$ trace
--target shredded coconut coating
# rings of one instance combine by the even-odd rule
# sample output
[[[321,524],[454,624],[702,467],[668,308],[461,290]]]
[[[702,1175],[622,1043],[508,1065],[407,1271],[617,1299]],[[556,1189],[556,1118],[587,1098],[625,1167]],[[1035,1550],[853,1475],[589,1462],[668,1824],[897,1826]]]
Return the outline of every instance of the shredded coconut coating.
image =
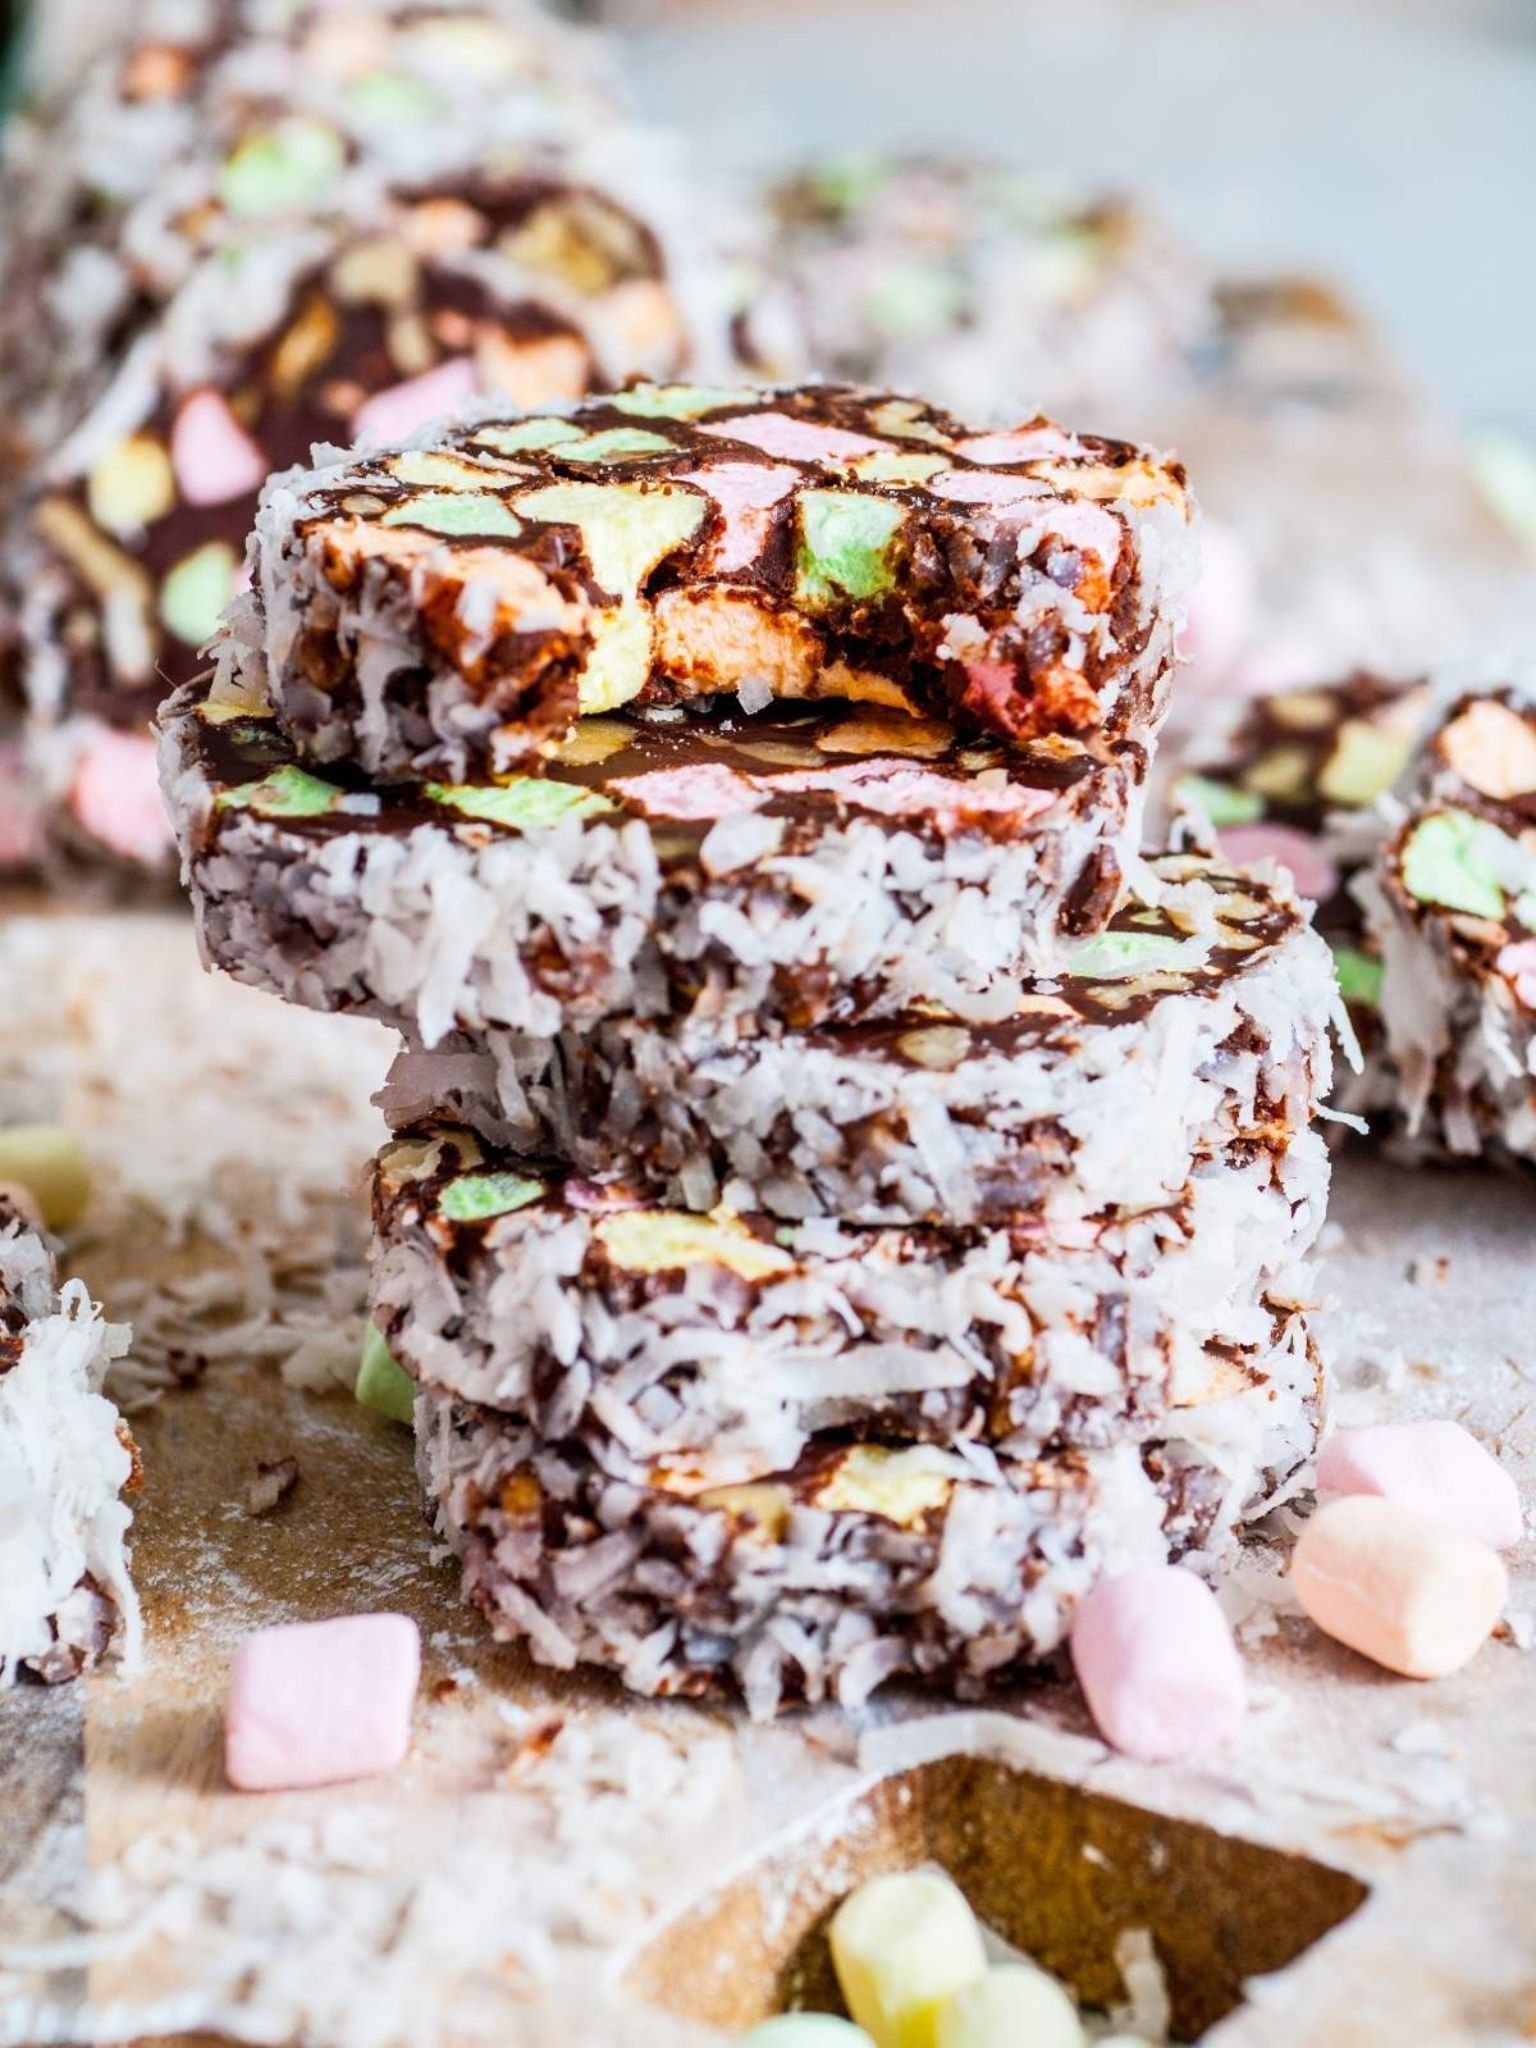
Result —
[[[132,1439],[102,1387],[108,1367],[128,1349],[129,1332],[104,1322],[80,1281],[57,1288],[50,1253],[37,1232],[0,1196],[0,1687],[29,1676],[51,1683],[72,1679],[100,1660],[116,1635],[129,1662],[139,1654],[141,1625],[125,1541],[132,1517],[121,1496],[138,1485],[137,1461]]]
[[[380,1103],[395,1128],[432,1118],[468,1125],[491,1144],[566,1160],[586,1177],[617,1177],[660,1205],[764,1211],[793,1220],[826,1215],[854,1224],[999,1222],[1042,1213],[1059,1219],[1174,1199],[1197,1163],[1240,1140],[1282,1144],[1309,1124],[1333,1079],[1329,1023],[1335,1004],[1331,955],[1283,891],[1181,855],[1150,861],[1150,884],[1170,890],[1167,902],[1128,899],[1101,938],[1068,948],[1057,976],[1032,983],[1012,1016],[968,1025],[932,1000],[877,1022],[771,1036],[691,1025],[661,1033],[642,1021],[619,1021],[552,1041],[496,1030],[401,1054]],[[1200,876],[1216,895],[1215,931],[1191,931],[1176,891]]]
[[[1210,1565],[1230,1540],[1234,1486],[1196,1447],[1174,1441],[1018,1462],[971,1443],[949,1453],[930,1447],[817,1443],[796,1465],[753,1484],[706,1489],[609,1477],[583,1445],[548,1442],[513,1419],[430,1392],[417,1402],[418,1464],[441,1531],[463,1560],[466,1593],[502,1637],[525,1641],[539,1662],[566,1669],[585,1662],[607,1665],[640,1694],[693,1696],[738,1690],[755,1717],[830,1698],[855,1708],[892,1677],[909,1674],[970,1699],[1015,1677],[1062,1645],[1076,1603],[1101,1575],[1177,1558]],[[1280,1343],[1300,1355],[1310,1350],[1301,1318],[1289,1319]]]

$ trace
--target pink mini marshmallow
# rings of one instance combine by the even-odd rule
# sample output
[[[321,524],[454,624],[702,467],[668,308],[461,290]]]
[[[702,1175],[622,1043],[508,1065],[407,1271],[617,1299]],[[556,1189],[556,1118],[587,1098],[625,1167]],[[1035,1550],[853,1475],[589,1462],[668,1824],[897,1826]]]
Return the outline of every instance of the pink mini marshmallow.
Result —
[[[84,830],[104,847],[127,860],[153,866],[170,856],[175,840],[159,784],[155,743],[147,736],[102,728],[85,743],[78,759],[69,793],[69,804]]]
[[[1271,859],[1289,871],[1299,894],[1314,901],[1327,902],[1340,887],[1339,869],[1323,845],[1316,839],[1292,827],[1276,824],[1255,824],[1223,828],[1217,835],[1218,848],[1227,859],[1239,864],[1254,864]]]
[[[1046,495],[1046,486],[1036,478],[1003,472],[980,470],[954,470],[943,472],[932,478],[925,487],[931,494],[952,502],[1005,506],[1020,505],[1031,499],[1037,500]]]
[[[693,821],[711,821],[759,809],[771,799],[769,793],[756,789],[749,778],[724,764],[706,762],[683,768],[656,770],[638,776],[616,779],[610,786],[612,793],[654,818]]]
[[[1511,982],[1517,1000],[1528,1009],[1536,1010],[1536,940],[1523,940],[1505,946],[1498,955],[1496,963],[1499,972]]]
[[[1207,520],[1203,531],[1200,574],[1189,599],[1187,619],[1179,640],[1179,652],[1187,665],[1186,684],[1216,694],[1226,689],[1253,625],[1256,597],[1256,579],[1251,553],[1237,534],[1219,523]]]
[[[171,434],[170,457],[181,498],[194,507],[207,507],[225,504],[258,491],[271,468],[260,447],[238,422],[223,397],[213,390],[202,390],[189,397],[178,412]]]
[[[1117,1749],[1144,1761],[1173,1761],[1225,1743],[1235,1734],[1247,1709],[1246,1683],[1241,1659],[1216,1597],[1205,1582],[1180,1566],[1159,1566],[1100,1581],[1080,1605],[1071,1630],[1071,1656],[1090,1711],[1102,1736]]]
[[[799,419],[787,414],[772,412],[740,416],[700,426],[700,431],[709,436],[746,443],[775,458],[795,462],[842,464],[864,456],[894,452],[892,444],[840,428]]]
[[[377,1614],[269,1628],[246,1637],[237,1652],[232,1669],[226,1715],[225,1769],[231,1785],[246,1791],[291,1790],[353,1780],[392,1770],[404,1759],[410,1744],[412,1710],[420,1673],[419,1631],[413,1621],[399,1614]]]
[[[971,462],[986,464],[1024,463],[1056,456],[1073,457],[1083,453],[1081,444],[1072,436],[1048,421],[1042,420],[1032,425],[1013,430],[971,437],[956,444],[956,452]]]
[[[1114,516],[1102,506],[1085,502],[1059,501],[1039,508],[1037,515],[1040,524],[1053,536],[1070,547],[1097,555],[1104,564],[1114,565],[1124,544],[1124,530]]]
[[[963,663],[966,687],[961,701],[965,709],[974,714],[982,714],[1005,730],[1020,695],[1018,670],[1008,662],[973,660]]]
[[[812,770],[762,779],[760,785],[775,793],[828,793],[853,807],[888,816],[920,816],[944,837],[981,815],[1022,823],[1051,808],[1056,799],[1051,791],[1012,783],[997,787],[974,782],[962,784],[940,773],[887,758],[875,758],[820,770]]]
[[[360,406],[351,423],[356,442],[363,446],[380,446],[407,439],[435,419],[456,412],[481,389],[476,364],[468,357],[449,359],[432,370],[378,392]]]
[[[1524,1520],[1518,1490],[1512,1478],[1468,1431],[1451,1420],[1431,1420],[1377,1425],[1338,1432],[1323,1448],[1317,1460],[1316,1479],[1319,1494],[1378,1496],[1395,1501],[1498,1550],[1512,1548],[1524,1538]]]
[[[709,567],[719,574],[750,567],[766,545],[772,528],[774,510],[799,480],[799,472],[784,466],[726,462],[690,472],[681,479],[706,491],[721,511],[723,524]]]

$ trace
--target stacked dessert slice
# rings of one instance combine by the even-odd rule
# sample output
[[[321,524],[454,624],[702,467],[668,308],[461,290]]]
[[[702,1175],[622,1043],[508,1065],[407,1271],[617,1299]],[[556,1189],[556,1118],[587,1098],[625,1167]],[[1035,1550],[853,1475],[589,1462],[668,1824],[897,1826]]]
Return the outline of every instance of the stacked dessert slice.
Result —
[[[739,1686],[758,1712],[795,1698],[855,1700],[898,1671],[974,1690],[1055,1649],[1078,1598],[1101,1572],[1176,1555],[1211,1559],[1309,1455],[1322,1392],[1296,1270],[1322,1220],[1328,1166],[1310,1119],[1330,1072],[1331,962],[1290,898],[1203,858],[1136,856],[1143,783],[1167,697],[1193,517],[1178,465],[1045,423],[977,434],[916,401],[820,385],[790,392],[642,387],[535,418],[485,417],[405,449],[274,481],[262,503],[252,591],[225,632],[216,672],[165,707],[164,769],[209,957],[289,999],[386,1018],[407,1041],[383,1099],[394,1131],[374,1175],[376,1320],[415,1384],[420,1466],[434,1515],[493,1625],[553,1663],[605,1662],[646,1693]]]

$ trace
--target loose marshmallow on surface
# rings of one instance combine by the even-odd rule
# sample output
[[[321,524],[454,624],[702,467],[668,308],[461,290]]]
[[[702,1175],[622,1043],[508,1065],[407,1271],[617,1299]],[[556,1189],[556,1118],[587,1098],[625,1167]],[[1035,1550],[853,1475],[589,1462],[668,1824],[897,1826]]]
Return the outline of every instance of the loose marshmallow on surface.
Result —
[[[398,1766],[409,1749],[412,1711],[420,1670],[419,1632],[414,1622],[401,1615],[379,1614],[270,1628],[248,1636],[238,1649],[232,1669],[226,1717],[226,1772],[232,1786],[247,1791],[299,1789],[375,1775]]]
[[[830,2015],[810,2013],[796,2013],[782,2016],[764,2023],[743,2038],[742,2048],[874,2048],[869,2036],[850,2022]]]
[[[1291,1583],[1303,1609],[1321,1630],[1383,1667],[1408,1677],[1430,1678],[1448,1675],[1468,1663],[1499,1621],[1509,1590],[1505,1565],[1491,1548],[1392,1500],[1363,1494],[1338,1498],[1322,1508],[1306,1526],[1291,1563]]]
[[[33,1124],[0,1128],[0,1181],[18,1184],[26,1190],[46,1229],[63,1230],[78,1220],[88,1206],[92,1191],[92,1174],[84,1149],[73,1133],[61,1125]]]
[[[1000,1966],[952,1997],[939,2012],[936,2048],[1083,2048],[1084,2033],[1074,2001],[1055,1979],[1030,1964]]]
[[[894,1873],[866,1883],[846,1899],[833,1918],[829,1937],[839,1985],[854,2020],[869,2033],[878,2048],[936,2048],[938,2011],[952,1994],[986,1974],[986,1956],[979,1927],[963,1895],[950,1880],[933,1872]]]
[[[1325,1444],[1317,1460],[1316,1484],[1320,1494],[1380,1496],[1395,1501],[1497,1549],[1509,1549],[1523,1540],[1524,1524],[1519,1494],[1512,1478],[1468,1431],[1452,1421],[1435,1420],[1371,1426],[1340,1432]]]
[[[1204,1582],[1180,1566],[1159,1566],[1100,1581],[1082,1602],[1072,1627],[1071,1650],[1076,1672],[1095,1723],[1106,1740],[1125,1753],[1146,1761],[1171,1761],[1226,1742],[1235,1733],[1246,1711],[1246,1685],[1241,1659],[1214,1594]]]

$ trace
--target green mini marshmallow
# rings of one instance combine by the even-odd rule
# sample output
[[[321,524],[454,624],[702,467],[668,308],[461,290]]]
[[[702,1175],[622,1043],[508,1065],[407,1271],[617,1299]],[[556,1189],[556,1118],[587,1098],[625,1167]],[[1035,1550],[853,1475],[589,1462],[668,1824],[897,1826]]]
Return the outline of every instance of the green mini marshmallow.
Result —
[[[800,542],[796,568],[797,596],[802,603],[812,607],[834,604],[841,598],[869,599],[890,589],[894,581],[892,547],[906,517],[901,504],[877,495],[844,491],[814,491],[803,494],[799,502]]]
[[[584,438],[583,430],[571,420],[558,417],[537,417],[511,425],[486,427],[473,436],[474,444],[504,455],[551,448]]]
[[[272,817],[304,818],[326,815],[344,799],[345,791],[291,763],[276,768],[264,780],[222,792],[216,801],[219,809],[246,809]]]
[[[1235,787],[1225,782],[1195,774],[1179,777],[1173,792],[1175,809],[1199,812],[1215,829],[1238,826],[1259,821],[1265,816],[1265,800],[1258,792]]]
[[[414,1420],[415,1384],[396,1359],[376,1325],[370,1323],[365,1334],[361,1361],[354,1390],[359,1405],[375,1410],[392,1420],[410,1426]]]
[[[239,562],[234,549],[225,542],[209,542],[182,559],[168,574],[160,590],[158,610],[165,629],[191,648],[201,648],[214,637],[223,615],[235,593]]]
[[[522,831],[551,829],[567,818],[595,816],[613,809],[613,802],[599,792],[582,786],[549,779],[523,776],[499,784],[425,785],[425,797],[466,817]]]
[[[861,480],[899,485],[922,485],[953,466],[949,455],[891,451],[858,457],[849,467]]]
[[[562,446],[559,451],[561,459],[581,463],[612,463],[627,459],[665,455],[676,452],[674,443],[666,437],[644,428],[615,427],[587,434],[580,440]]]
[[[593,643],[578,682],[578,708],[583,717],[615,710],[640,694],[650,677],[654,648],[654,634],[650,616],[640,602],[627,602],[606,613],[594,631]]]
[[[395,528],[409,526],[452,537],[514,538],[524,531],[523,523],[500,498],[477,492],[429,492],[392,507],[379,519],[382,526]]]
[[[862,209],[889,183],[893,173],[892,160],[872,150],[853,152],[816,166],[809,175],[809,182],[820,206],[829,212],[847,215]]]
[[[226,162],[218,180],[219,197],[231,213],[244,218],[259,218],[303,207],[321,196],[345,164],[345,151],[340,138],[331,127],[316,121],[293,117],[243,143]]]
[[[1087,940],[1071,950],[1064,964],[1066,971],[1075,977],[1108,980],[1159,971],[1183,971],[1202,950],[1199,941],[1161,932],[1109,931]]]
[[[1355,947],[1339,944],[1332,948],[1339,989],[1346,1003],[1369,1009],[1379,1009],[1385,969],[1383,962]]]
[[[1472,472],[1485,499],[1503,522],[1532,552],[1536,552],[1536,454],[1520,437],[1502,432],[1487,432],[1474,438],[1471,448]]]
[[[615,409],[634,417],[691,420],[717,410],[736,410],[755,403],[760,395],[750,388],[709,387],[674,384],[641,386],[629,391],[613,394],[608,401]]]
[[[442,117],[444,110],[442,102],[425,84],[403,73],[376,70],[356,79],[347,89],[345,102],[348,114],[355,120],[369,126],[419,126]]]
[[[1499,829],[1469,813],[1453,809],[1431,814],[1415,826],[1402,848],[1402,881],[1407,892],[1419,903],[1496,921],[1504,915],[1505,893],[1500,876],[1509,867],[1504,848],[1519,852]]]
[[[465,1176],[451,1182],[439,1200],[439,1212],[450,1221],[461,1223],[481,1222],[523,1209],[541,1200],[546,1192],[545,1183],[538,1178],[501,1171]]]
[[[1411,741],[1399,733],[1393,733],[1359,719],[1346,721],[1339,731],[1333,751],[1318,776],[1319,793],[1330,802],[1351,809],[1366,808],[1391,789],[1403,771],[1411,754]]]

